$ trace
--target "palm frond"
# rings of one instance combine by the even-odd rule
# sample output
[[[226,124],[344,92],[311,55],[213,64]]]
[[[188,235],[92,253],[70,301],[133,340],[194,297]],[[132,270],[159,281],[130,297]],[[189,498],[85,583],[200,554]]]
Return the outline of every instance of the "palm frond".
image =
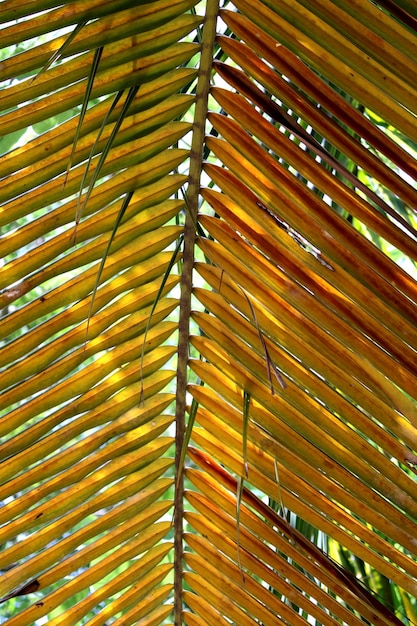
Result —
[[[134,6],[128,0],[6,2],[1,3],[0,100],[0,215],[2,264],[0,268],[0,500],[0,611],[8,625],[201,624],[411,624],[417,622],[416,506],[417,258],[416,12],[412,2],[316,0],[237,0],[233,1],[154,0]]]

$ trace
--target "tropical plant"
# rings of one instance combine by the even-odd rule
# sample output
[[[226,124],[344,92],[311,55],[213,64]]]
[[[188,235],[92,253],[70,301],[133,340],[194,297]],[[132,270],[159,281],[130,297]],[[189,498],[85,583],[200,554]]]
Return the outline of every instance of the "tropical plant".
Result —
[[[0,148],[1,298],[0,543],[0,621],[10,625],[153,625],[392,624],[417,623],[416,381],[417,135],[417,8],[412,0],[234,0],[132,2],[128,0],[5,0],[0,3],[1,38]]]

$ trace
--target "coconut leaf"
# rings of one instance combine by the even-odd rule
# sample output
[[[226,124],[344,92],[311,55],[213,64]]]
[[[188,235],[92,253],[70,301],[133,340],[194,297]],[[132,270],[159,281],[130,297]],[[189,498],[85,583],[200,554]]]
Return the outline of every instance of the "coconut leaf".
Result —
[[[417,254],[416,11],[412,2],[320,0],[151,1],[100,0],[7,0],[0,4],[3,48],[0,52],[0,223],[1,229],[0,314],[0,596],[2,621],[9,626],[72,625],[245,624],[410,624],[416,622],[417,328]]]

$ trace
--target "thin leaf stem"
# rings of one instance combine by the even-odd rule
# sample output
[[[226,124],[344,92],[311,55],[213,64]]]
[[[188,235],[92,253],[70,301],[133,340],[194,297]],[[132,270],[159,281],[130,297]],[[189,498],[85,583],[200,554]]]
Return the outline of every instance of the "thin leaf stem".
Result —
[[[189,324],[191,313],[191,301],[197,218],[205,132],[205,122],[207,115],[210,80],[216,31],[216,22],[219,9],[219,0],[207,0],[203,30],[199,74],[197,85],[193,134],[190,158],[190,166],[187,196],[187,208],[184,233],[183,267],[182,271],[180,305],[178,351],[176,402],[176,450],[175,454],[176,486],[174,508],[174,622],[175,626],[181,626],[183,619],[183,528],[184,502],[184,482],[182,470],[182,453],[186,428],[186,402],[190,328]]]

